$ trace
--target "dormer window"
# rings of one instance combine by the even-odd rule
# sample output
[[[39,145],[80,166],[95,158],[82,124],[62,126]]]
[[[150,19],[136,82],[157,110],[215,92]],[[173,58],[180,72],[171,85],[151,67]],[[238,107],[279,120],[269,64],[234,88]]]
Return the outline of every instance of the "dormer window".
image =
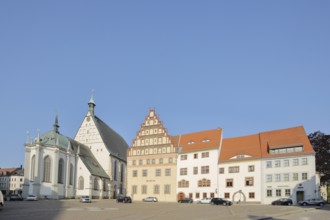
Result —
[[[203,139],[202,142],[205,143],[210,142],[210,140],[208,139]]]
[[[196,143],[193,141],[189,141],[188,144],[190,145]]]

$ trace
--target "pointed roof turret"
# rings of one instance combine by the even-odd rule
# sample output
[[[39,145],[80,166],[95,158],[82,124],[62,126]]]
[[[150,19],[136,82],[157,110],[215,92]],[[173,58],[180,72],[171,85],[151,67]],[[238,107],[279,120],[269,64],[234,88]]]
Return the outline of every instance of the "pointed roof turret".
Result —
[[[59,126],[60,128],[58,121],[58,115],[56,112],[56,116],[54,126],[54,131],[55,133],[59,133]]]
[[[90,100],[88,104],[89,108],[89,111],[92,116],[94,116],[94,109],[96,105],[94,101],[93,94],[93,92],[90,99]]]

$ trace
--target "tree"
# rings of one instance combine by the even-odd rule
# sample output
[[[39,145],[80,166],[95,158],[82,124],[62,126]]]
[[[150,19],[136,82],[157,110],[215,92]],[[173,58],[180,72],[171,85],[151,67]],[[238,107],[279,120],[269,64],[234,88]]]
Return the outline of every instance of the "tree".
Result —
[[[313,147],[316,154],[315,153],[316,167],[316,171],[320,173],[321,177],[320,180],[320,184],[322,185],[326,185],[330,183],[330,135],[326,135],[320,131],[316,131],[316,132],[309,134],[308,137]]]

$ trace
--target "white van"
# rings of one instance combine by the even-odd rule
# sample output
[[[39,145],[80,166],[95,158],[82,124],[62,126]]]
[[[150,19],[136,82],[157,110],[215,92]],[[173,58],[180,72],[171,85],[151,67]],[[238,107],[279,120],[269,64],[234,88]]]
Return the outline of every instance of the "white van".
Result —
[[[2,193],[0,190],[0,207],[1,209],[4,205],[4,198]]]

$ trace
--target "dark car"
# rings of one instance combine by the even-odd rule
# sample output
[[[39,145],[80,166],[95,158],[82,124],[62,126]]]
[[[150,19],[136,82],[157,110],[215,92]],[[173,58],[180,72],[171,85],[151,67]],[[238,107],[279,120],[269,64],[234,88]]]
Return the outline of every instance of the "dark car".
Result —
[[[179,198],[178,203],[193,203],[193,199],[189,198],[182,198],[184,199],[180,199]]]
[[[9,201],[22,201],[23,200],[23,196],[22,198],[19,194],[11,194],[9,197]]]
[[[276,200],[271,203],[273,205],[292,205],[293,203],[292,199],[286,198],[281,198],[277,200]]]
[[[227,206],[228,204],[228,206],[232,205],[232,202],[221,198],[212,198],[211,202],[210,203],[210,204],[215,205],[223,205]]]
[[[132,203],[132,200],[130,196],[118,196],[117,199],[118,204],[119,202],[124,203]]]

